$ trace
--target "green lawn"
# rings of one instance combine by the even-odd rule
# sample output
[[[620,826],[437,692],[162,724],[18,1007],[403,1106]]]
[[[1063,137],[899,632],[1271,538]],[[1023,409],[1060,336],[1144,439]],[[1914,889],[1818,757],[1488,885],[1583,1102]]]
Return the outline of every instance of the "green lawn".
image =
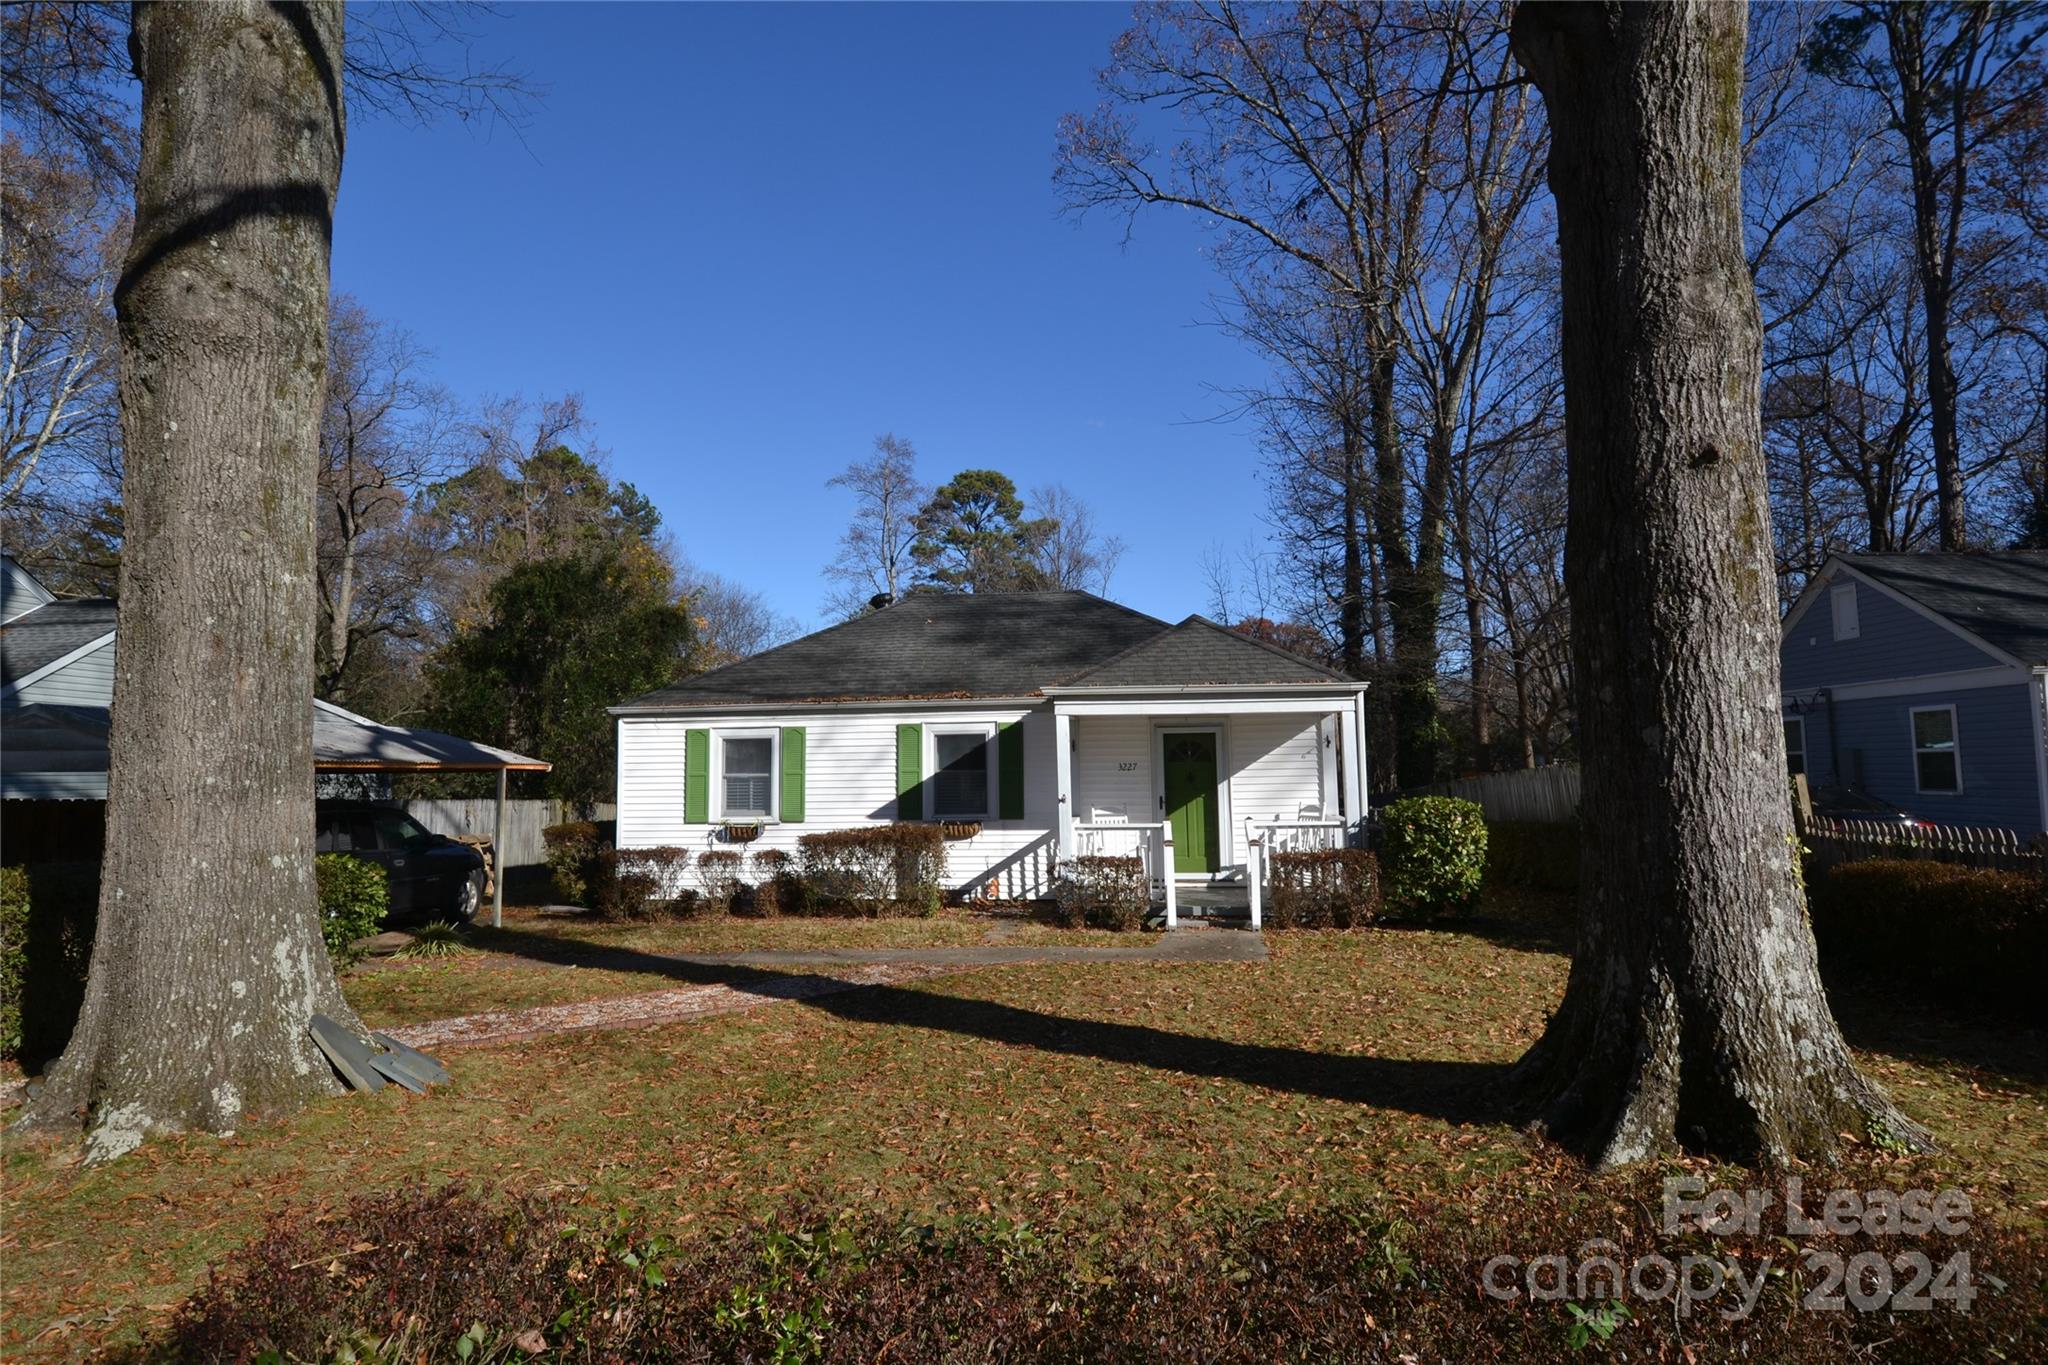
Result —
[[[111,1168],[82,1171],[53,1151],[7,1140],[0,1254],[0,1351],[66,1354],[143,1327],[184,1295],[213,1256],[246,1240],[268,1213],[335,1205],[361,1188],[456,1176],[561,1192],[599,1207],[626,1203],[671,1232],[729,1227],[796,1199],[933,1217],[1024,1208],[1084,1231],[1114,1228],[1126,1206],[1142,1206],[1154,1225],[1198,1225],[1354,1197],[1453,1189],[1503,1176],[1600,1185],[1502,1121],[1489,1086],[1536,1035],[1565,978],[1551,920],[1497,903],[1488,922],[1458,930],[1269,936],[1271,961],[1242,964],[1093,963],[989,968],[645,1031],[585,1034],[450,1054],[454,1083],[423,1098],[396,1092],[338,1098],[228,1140],[199,1137],[154,1142]],[[2048,1085],[2037,1039],[1850,1000],[1843,1011],[1865,1064],[1947,1142],[1943,1154],[1900,1166],[1903,1175],[1964,1182],[1987,1213],[2038,1221],[2048,1197]],[[660,979],[483,955],[454,962],[379,966],[348,977],[349,994],[376,1021],[421,1017],[434,999],[459,1008],[668,985]],[[727,933],[809,936],[817,922],[552,931],[596,949],[695,945]],[[846,937],[908,933],[903,924],[828,924]],[[969,926],[926,920],[916,933],[952,933]]]

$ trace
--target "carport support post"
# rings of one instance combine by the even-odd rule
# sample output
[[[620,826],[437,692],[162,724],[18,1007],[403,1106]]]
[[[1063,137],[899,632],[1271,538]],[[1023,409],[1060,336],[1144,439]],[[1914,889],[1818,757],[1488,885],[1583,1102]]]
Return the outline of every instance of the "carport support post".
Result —
[[[492,849],[492,881],[493,885],[492,928],[500,928],[502,923],[503,892],[506,874],[505,849],[504,841],[506,825],[509,769],[501,766],[497,773],[496,805]]]

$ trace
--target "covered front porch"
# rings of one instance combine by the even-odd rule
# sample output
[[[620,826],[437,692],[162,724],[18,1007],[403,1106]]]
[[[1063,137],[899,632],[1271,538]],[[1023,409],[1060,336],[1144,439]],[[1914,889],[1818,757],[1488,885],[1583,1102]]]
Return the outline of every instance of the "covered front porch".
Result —
[[[1329,683],[1135,690],[1075,687],[1047,689],[1054,719],[1058,810],[1057,849],[1060,858],[1106,855],[1140,857],[1169,929],[1187,914],[1248,914],[1253,928],[1260,926],[1269,855],[1278,850],[1346,847],[1358,839],[1367,787],[1363,732],[1363,684]]]

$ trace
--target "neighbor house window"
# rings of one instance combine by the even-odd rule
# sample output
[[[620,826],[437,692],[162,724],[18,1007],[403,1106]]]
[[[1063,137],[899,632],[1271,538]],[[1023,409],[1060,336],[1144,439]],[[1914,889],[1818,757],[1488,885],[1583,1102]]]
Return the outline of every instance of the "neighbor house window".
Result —
[[[936,731],[933,736],[933,755],[932,802],[934,815],[944,819],[983,818],[989,814],[990,766],[990,732],[984,728],[967,731]]]
[[[723,815],[726,819],[766,819],[771,813],[775,740],[772,735],[728,735],[721,740]]]
[[[1961,790],[1956,714],[1953,706],[1927,707],[1911,710],[1912,737],[1918,790],[1924,793],[1953,793]]]
[[[1783,720],[1784,736],[1789,774],[1796,775],[1806,773],[1805,735],[1803,717],[1788,717]]]
[[[1830,590],[1830,598],[1834,641],[1844,641],[1858,638],[1860,631],[1858,612],[1856,586],[1852,581],[1834,585]]]

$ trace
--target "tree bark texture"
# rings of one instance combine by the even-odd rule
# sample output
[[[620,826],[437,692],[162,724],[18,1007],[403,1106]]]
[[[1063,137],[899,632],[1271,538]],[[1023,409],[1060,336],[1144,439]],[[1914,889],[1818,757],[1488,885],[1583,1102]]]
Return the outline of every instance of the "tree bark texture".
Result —
[[[74,1035],[24,1122],[85,1128],[88,1160],[117,1157],[154,1131],[231,1131],[247,1115],[282,1112],[337,1087],[331,1069],[306,1034],[309,1016],[320,1011],[351,1023],[320,934],[313,870],[314,489],[326,362],[329,242],[342,153],[341,4],[137,4],[131,46],[142,88],[143,122],[134,237],[118,290],[127,526],[121,568],[106,837],[99,918],[85,1001]]]
[[[1925,1139],[1853,1065],[1822,992],[1794,856],[1778,698],[1776,596],[1760,427],[1760,322],[1742,247],[1739,160],[1746,10],[1710,0],[1650,5],[1524,3],[1513,22],[1514,48],[1544,96],[1553,130],[1549,177],[1560,218],[1569,505],[1566,569],[1584,769],[1581,928],[1564,1002],[1517,1070],[1537,1126],[1605,1167],[1681,1147],[1753,1162],[1825,1154],[1843,1130],[1915,1144]]]

